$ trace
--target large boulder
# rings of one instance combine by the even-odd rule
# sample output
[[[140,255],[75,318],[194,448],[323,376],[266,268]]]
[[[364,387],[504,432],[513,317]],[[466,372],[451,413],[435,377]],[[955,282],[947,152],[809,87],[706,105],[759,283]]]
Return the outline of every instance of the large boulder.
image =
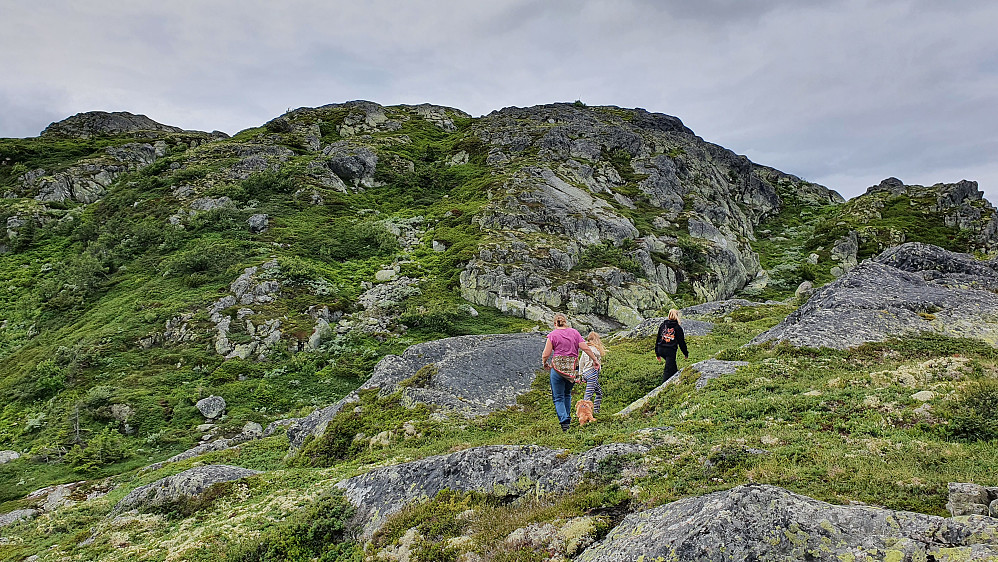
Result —
[[[224,413],[226,406],[225,400],[219,396],[212,395],[198,401],[195,405],[201,414],[207,419],[215,419],[219,417]]]
[[[602,541],[586,550],[577,560],[584,562],[615,562],[621,560],[734,561],[752,560],[765,561],[800,560],[829,561],[856,560],[991,560],[998,558],[998,519],[973,518],[963,521],[915,513],[862,506],[838,506],[796,494],[778,487],[766,485],[745,485],[728,490],[682,500],[628,516]]]
[[[214,484],[232,481],[259,474],[258,471],[227,465],[205,465],[195,467],[175,475],[163,478],[150,484],[134,489],[115,505],[114,511],[118,512],[133,509],[145,510],[171,504],[200,495]]]
[[[367,147],[351,144],[346,141],[340,141],[327,146],[323,151],[324,155],[328,157],[327,165],[331,171],[344,181],[355,186],[373,187],[374,183],[374,176],[378,160],[377,155]]]
[[[423,403],[470,418],[484,415],[516,404],[517,397],[529,391],[541,368],[541,356],[546,340],[542,333],[522,333],[516,334],[472,335],[441,339],[411,346],[399,356],[387,355],[375,367],[371,377],[359,390],[378,389],[381,396],[393,393],[406,381],[402,399],[408,404]],[[335,404],[315,411],[289,425],[287,432],[292,449],[300,447],[309,435],[322,435],[329,422],[344,408],[358,400],[358,393],[354,392]]]
[[[375,367],[371,377],[360,389],[378,388],[382,396],[393,393],[402,382],[412,378],[403,393],[406,400],[428,404],[459,412],[469,418],[483,415],[515,404],[518,396],[529,391],[541,368],[541,355],[546,342],[545,334],[534,332],[516,334],[474,335],[446,338],[415,345],[405,350],[400,356],[390,355],[382,359]]]
[[[977,515],[985,515],[998,518],[998,487],[990,487],[972,483],[959,483],[951,482],[948,486],[948,500],[946,507],[952,516]]]
[[[998,259],[980,262],[969,255],[950,252],[935,246],[918,243],[907,243],[887,250],[873,260],[867,260],[839,279],[817,291],[806,303],[777,326],[755,338],[753,344],[771,341],[785,341],[796,346],[837,348],[841,349],[916,333],[930,333],[979,339],[998,347]]]
[[[347,499],[358,508],[358,514],[366,522],[361,535],[368,539],[380,528],[388,517],[412,503],[434,497],[442,490],[478,491],[497,495],[511,500],[526,494],[556,493],[574,489],[585,474],[598,472],[607,458],[647,452],[647,445],[618,443],[602,446],[579,455],[568,455],[566,451],[534,446],[493,445],[473,448],[446,455],[435,456],[399,465],[384,467],[337,483]]]

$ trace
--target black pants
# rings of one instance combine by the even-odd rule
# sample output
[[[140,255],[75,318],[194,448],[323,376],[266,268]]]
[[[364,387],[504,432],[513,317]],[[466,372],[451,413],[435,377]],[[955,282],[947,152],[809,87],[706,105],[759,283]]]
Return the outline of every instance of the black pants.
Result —
[[[671,377],[678,372],[677,357],[678,347],[673,348],[666,348],[664,357],[665,363],[662,382],[666,381]]]

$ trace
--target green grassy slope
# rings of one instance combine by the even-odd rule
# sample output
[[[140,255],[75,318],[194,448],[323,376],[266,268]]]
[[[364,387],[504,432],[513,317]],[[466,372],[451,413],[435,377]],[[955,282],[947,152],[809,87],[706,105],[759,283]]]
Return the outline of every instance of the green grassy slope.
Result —
[[[0,501],[11,500],[44,485],[104,476],[175,454],[196,444],[202,418],[192,404],[211,393],[225,396],[230,406],[218,434],[234,434],[247,420],[263,423],[308,412],[336,400],[360,384],[380,357],[417,342],[452,335],[518,330],[529,324],[486,310],[473,319],[455,290],[460,267],[477,245],[471,218],[484,201],[484,186],[499,179],[486,172],[474,139],[469,139],[470,119],[457,117],[457,129],[447,133],[399,107],[394,112],[407,119],[402,130],[366,137],[379,153],[376,186],[347,194],[315,184],[305,169],[310,160],[292,134],[264,139],[275,127],[248,130],[230,139],[190,147],[183,137],[166,136],[171,152],[150,166],[117,179],[105,198],[86,206],[69,201],[43,205],[24,192],[17,179],[26,171],[43,167],[49,175],[98,158],[103,149],[137,139],[5,139],[0,144],[0,188],[14,197],[0,203],[0,223],[13,216],[31,219],[12,237],[0,230],[7,253],[0,256],[0,316],[5,320],[0,330],[0,448],[23,452],[22,459],[0,469]],[[409,328],[406,333],[336,337],[320,351],[295,354],[278,349],[264,362],[224,359],[214,351],[206,309],[245,269],[275,258],[281,267],[282,296],[249,318],[280,318],[284,333],[305,340],[314,328],[308,308],[323,305],[333,312],[355,312],[362,285],[387,264],[400,263],[400,274],[424,278],[419,290],[390,312]],[[271,146],[274,142],[296,152],[278,171],[259,171],[240,181],[225,174],[235,159],[223,156],[243,147]],[[175,190],[190,185],[201,197],[229,197],[236,204],[186,217],[183,229],[167,224],[183,205]],[[412,251],[400,246],[384,225],[417,218],[425,237],[445,243],[446,252],[431,251],[428,238]],[[138,341],[163,330],[167,320],[190,313],[194,341],[143,346]],[[303,119],[325,118],[323,142],[337,141],[336,125],[345,112],[331,109],[327,114],[298,116]],[[249,233],[245,221],[256,212],[270,215],[270,229],[260,234]],[[459,149],[471,153],[469,163],[450,166],[443,159]],[[134,413],[124,421],[113,416],[114,405],[126,405]],[[91,441],[102,434],[105,451],[90,451]],[[321,205],[296,192],[304,188],[320,195]],[[396,165],[403,159],[414,163],[411,169]],[[247,337],[235,326],[231,338]]]
[[[743,348],[742,344],[783,318],[790,306],[752,308],[718,319],[714,335],[690,339],[692,361],[714,356],[749,361],[749,366],[696,390],[692,371],[640,411],[622,420],[610,415],[658,384],[661,366],[653,361],[652,340],[612,341],[603,376],[605,394],[604,413],[595,424],[562,433],[556,424],[544,374],[516,408],[474,420],[432,421],[425,408],[405,409],[394,395],[378,400],[375,393],[363,396],[361,414],[340,415],[324,436],[296,456],[285,459],[287,438],[273,437],[144,473],[129,470],[111,480],[122,485],[107,496],[17,526],[18,544],[0,547],[0,554],[14,558],[45,549],[81,559],[166,559],[168,545],[177,560],[262,560],[263,551],[350,560],[360,552],[340,527],[348,517],[332,486],[335,482],[373,467],[486,444],[536,444],[579,452],[607,443],[639,439],[639,429],[669,426],[664,439],[621,479],[619,467],[610,466],[567,497],[542,497],[509,507],[477,494],[448,494],[395,516],[376,539],[376,548],[392,546],[407,529],[415,526],[426,538],[417,546],[417,560],[452,560],[463,550],[474,550],[498,560],[529,560],[538,555],[503,543],[507,534],[527,524],[584,515],[597,517],[605,531],[622,513],[749,482],[775,484],[832,503],[860,502],[939,515],[945,514],[946,486],[951,481],[987,482],[998,459],[998,427],[984,415],[998,397],[998,351],[977,342],[934,338],[863,346],[851,351],[818,351],[785,347]],[[226,463],[269,471],[242,484],[220,486],[203,501],[113,523],[106,516],[112,505],[134,487],[183,470],[196,463]],[[390,431],[389,441],[377,444],[353,439],[359,431],[371,436],[380,431]],[[301,525],[328,534],[330,541],[306,542]],[[930,388],[935,394],[928,411],[911,395]],[[474,543],[460,548],[449,546],[446,539],[471,533]],[[93,529],[102,529],[99,540],[86,547],[78,545]],[[454,516],[472,507],[475,515]]]

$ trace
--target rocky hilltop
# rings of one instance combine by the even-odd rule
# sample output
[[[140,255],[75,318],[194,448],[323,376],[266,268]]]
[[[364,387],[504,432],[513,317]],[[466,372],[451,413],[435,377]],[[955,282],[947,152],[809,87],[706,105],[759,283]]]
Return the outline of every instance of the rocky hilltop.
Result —
[[[494,189],[477,222],[482,228],[484,242],[461,276],[462,296],[475,303],[492,306],[536,320],[549,317],[554,310],[570,310],[584,322],[605,331],[622,325],[631,326],[671,304],[669,297],[682,285],[703,301],[729,297],[760,273],[759,260],[751,246],[757,224],[782,209],[781,187],[815,206],[843,201],[838,194],[790,175],[758,166],[744,157],[700,139],[676,117],[620,108],[581,108],[567,103],[527,108],[509,108],[486,115],[471,130],[482,141],[488,165],[505,179]]]
[[[137,115],[127,112],[110,112],[94,111],[77,114],[64,120],[51,124],[41,132],[40,137],[69,138],[89,139],[87,138],[126,134],[158,132],[173,133],[183,132],[182,128],[161,124],[143,115]]]

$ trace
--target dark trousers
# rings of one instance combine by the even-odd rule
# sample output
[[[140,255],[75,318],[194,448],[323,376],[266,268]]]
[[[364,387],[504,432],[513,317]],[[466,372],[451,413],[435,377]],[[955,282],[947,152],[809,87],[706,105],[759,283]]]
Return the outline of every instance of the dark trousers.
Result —
[[[665,363],[662,382],[666,381],[678,372],[677,357],[678,348],[666,348],[664,357]]]

